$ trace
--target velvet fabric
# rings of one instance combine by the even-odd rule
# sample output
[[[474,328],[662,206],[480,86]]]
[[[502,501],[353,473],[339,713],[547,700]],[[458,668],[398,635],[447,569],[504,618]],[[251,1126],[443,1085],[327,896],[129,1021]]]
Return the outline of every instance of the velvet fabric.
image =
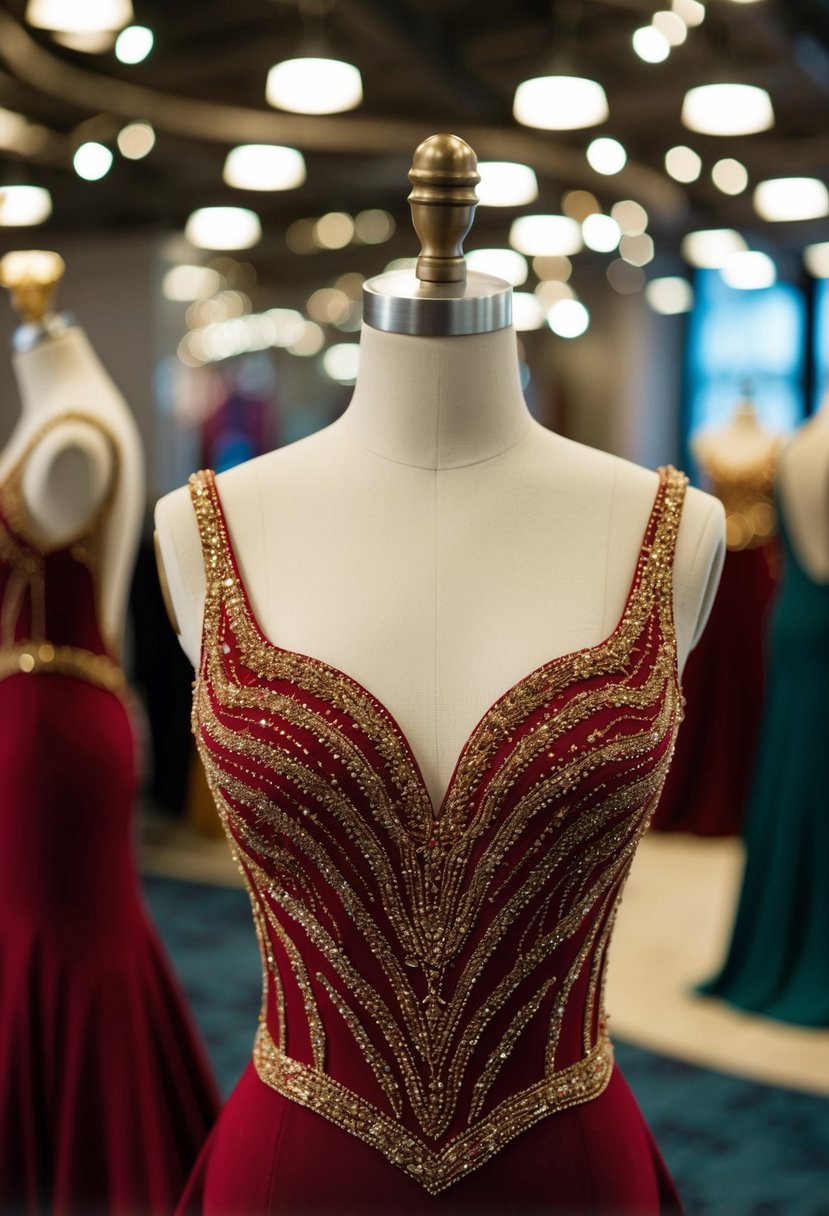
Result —
[[[218,1097],[203,1050],[140,896],[132,849],[133,806],[136,789],[135,738],[125,696],[95,682],[96,657],[108,676],[118,671],[105,646],[97,610],[96,537],[46,553],[12,525],[9,511],[0,511],[0,663],[10,660],[0,684],[0,1014],[0,1210],[4,1216],[166,1216],[171,1212],[218,1109]],[[91,678],[48,670],[51,655],[65,655]],[[21,647],[36,658],[34,669],[20,663]]]
[[[681,1204],[653,1137],[619,1068],[615,1069],[607,1089],[594,1100],[554,1114],[524,1132],[477,1170],[434,1197],[367,1145],[314,1112],[281,1096],[260,1081],[251,1063],[233,1091],[203,1151],[179,1210],[179,1216],[442,1216],[642,1216],[653,1213],[680,1213]]]
[[[672,558],[685,480],[664,470],[623,615],[610,636],[594,647],[555,658],[517,682],[486,712],[464,746],[440,808],[433,806],[412,748],[391,712],[353,677],[321,660],[281,648],[264,635],[247,595],[213,475],[195,476],[192,492],[204,548],[207,583],[201,663],[194,691],[194,728],[217,805],[251,898],[263,959],[263,1006],[253,1059],[201,1156],[180,1208],[180,1216],[337,1216],[361,1213],[539,1213],[647,1216],[680,1210],[679,1200],[635,1102],[608,1056],[602,978],[618,897],[667,770],[680,710],[672,611]]]

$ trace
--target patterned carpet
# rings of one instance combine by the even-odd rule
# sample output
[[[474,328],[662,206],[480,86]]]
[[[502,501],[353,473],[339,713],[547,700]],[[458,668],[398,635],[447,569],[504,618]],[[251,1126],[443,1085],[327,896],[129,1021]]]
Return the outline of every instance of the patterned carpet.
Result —
[[[618,1059],[650,1123],[686,1204],[688,1216],[829,1216],[829,1100],[760,1084],[692,1066],[617,1042]],[[259,961],[247,897],[242,891],[148,876],[144,885],[150,907],[202,1027],[223,1092],[228,1093],[248,1060],[259,1007],[260,979]]]

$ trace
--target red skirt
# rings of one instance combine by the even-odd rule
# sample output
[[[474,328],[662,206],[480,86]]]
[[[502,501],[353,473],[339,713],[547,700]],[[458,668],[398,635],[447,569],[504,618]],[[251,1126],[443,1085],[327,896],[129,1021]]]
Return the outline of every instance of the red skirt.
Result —
[[[320,1115],[284,1098],[261,1081],[251,1063],[234,1090],[202,1152],[178,1210],[178,1216],[483,1216],[582,1216],[652,1216],[683,1211],[674,1186],[636,1101],[617,1067],[605,1091],[595,1099],[548,1116],[515,1138],[481,1167],[433,1197],[377,1151]]]

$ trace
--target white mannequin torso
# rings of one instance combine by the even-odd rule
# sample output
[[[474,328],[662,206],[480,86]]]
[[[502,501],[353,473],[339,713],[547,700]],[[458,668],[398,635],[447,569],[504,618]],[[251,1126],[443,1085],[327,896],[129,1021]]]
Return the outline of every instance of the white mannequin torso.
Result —
[[[113,478],[117,477],[112,509],[107,520],[102,566],[100,571],[102,626],[116,648],[120,645],[130,581],[143,517],[144,487],[143,455],[137,428],[128,407],[98,359],[81,327],[74,325],[55,335],[45,334],[34,347],[14,355],[13,366],[23,407],[20,418],[0,458],[0,481],[4,480],[29,448],[20,483],[28,531],[47,549],[69,542],[89,528],[108,492]]]
[[[800,563],[814,581],[824,584],[829,582],[829,393],[817,414],[802,425],[781,454],[778,475],[778,483],[787,532]]]
[[[440,803],[463,745],[485,710],[516,681],[550,658],[599,643],[615,628],[624,607],[658,484],[657,475],[609,455],[567,441],[534,423],[521,396],[512,328],[469,337],[425,338],[379,332],[366,326],[362,335],[360,372],[352,401],[340,421],[307,439],[220,475],[218,485],[245,584],[264,634],[281,646],[320,658],[361,682],[392,712],[410,742],[436,806]],[[702,629],[712,600],[722,562],[722,508],[710,496],[689,490],[677,543],[675,602],[680,664]],[[199,536],[188,490],[183,488],[160,500],[156,515],[162,557],[184,648],[194,665],[198,663],[205,584]]]

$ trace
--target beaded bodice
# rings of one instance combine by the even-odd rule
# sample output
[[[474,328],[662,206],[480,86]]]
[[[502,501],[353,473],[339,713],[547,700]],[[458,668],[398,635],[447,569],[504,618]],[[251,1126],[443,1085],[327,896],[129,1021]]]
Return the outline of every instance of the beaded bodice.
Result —
[[[622,886],[663,784],[681,714],[672,610],[672,561],[686,478],[664,469],[623,616],[609,638],[593,647],[553,659],[520,680],[486,711],[464,746],[440,809],[434,807],[406,736],[387,709],[354,679],[327,663],[280,647],[263,636],[241,579],[212,472],[194,475],[191,489],[204,549],[207,580],[202,656],[194,689],[193,728],[230,845],[249,889],[263,960],[263,1003],[253,1058],[262,1081],[368,1142],[434,1194],[481,1164],[513,1137],[546,1115],[599,1095],[613,1070],[602,1000],[607,950]]]
[[[50,418],[31,438],[0,483],[0,680],[11,675],[44,672],[72,675],[116,692],[124,686],[124,675],[103,632],[99,607],[100,565],[106,527],[118,482],[119,453],[114,439],[95,416],[68,411]],[[68,421],[82,421],[101,431],[111,448],[113,474],[101,505],[84,534],[58,546],[44,547],[34,534],[28,520],[22,484],[26,463],[47,432]]]

